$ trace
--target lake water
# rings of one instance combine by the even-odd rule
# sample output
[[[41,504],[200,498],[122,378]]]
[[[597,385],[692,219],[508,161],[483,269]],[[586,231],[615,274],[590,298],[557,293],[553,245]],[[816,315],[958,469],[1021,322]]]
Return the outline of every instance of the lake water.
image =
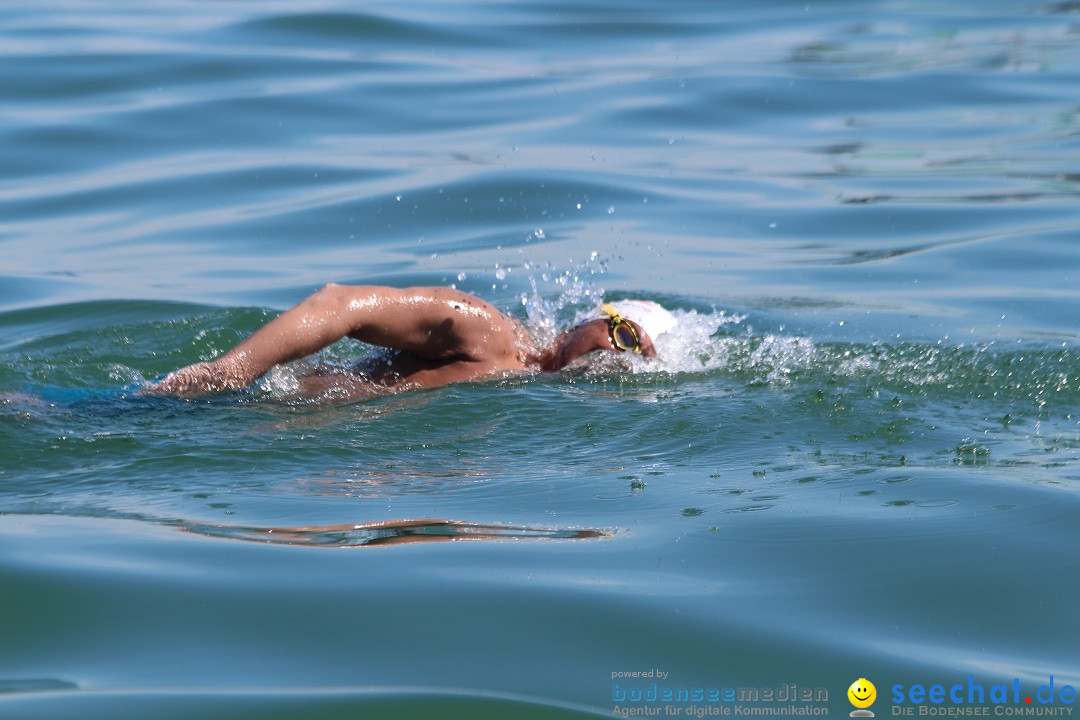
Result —
[[[848,716],[848,686],[863,677],[877,685],[877,717],[926,711],[1071,714],[1068,686],[1080,687],[1080,332],[1080,4],[1032,1],[731,2],[626,0],[354,3],[45,0],[0,8],[0,718],[564,718],[594,716]],[[302,367],[283,367],[246,392],[196,401],[138,396],[139,386],[179,366],[216,356],[280,311],[326,282],[453,285],[484,297],[545,337],[606,298],[647,297],[679,315],[653,363],[591,362],[556,375],[460,385],[360,402],[294,399],[288,388]],[[342,342],[318,360],[350,362],[370,349]]]

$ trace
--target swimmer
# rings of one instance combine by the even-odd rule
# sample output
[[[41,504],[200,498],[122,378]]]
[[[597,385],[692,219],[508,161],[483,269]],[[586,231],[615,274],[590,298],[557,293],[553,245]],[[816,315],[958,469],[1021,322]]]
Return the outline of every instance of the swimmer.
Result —
[[[171,373],[145,391],[154,394],[197,395],[245,388],[276,366],[306,357],[346,337],[394,351],[368,367],[360,379],[373,392],[433,388],[453,383],[496,378],[537,371],[556,372],[592,351],[631,352],[648,358],[657,354],[650,332],[658,334],[674,326],[674,317],[656,303],[634,299],[603,306],[601,315],[562,333],[549,347],[537,348],[518,322],[479,298],[454,289],[439,287],[400,288],[328,284],[293,308],[287,310],[215,360],[193,364]]]

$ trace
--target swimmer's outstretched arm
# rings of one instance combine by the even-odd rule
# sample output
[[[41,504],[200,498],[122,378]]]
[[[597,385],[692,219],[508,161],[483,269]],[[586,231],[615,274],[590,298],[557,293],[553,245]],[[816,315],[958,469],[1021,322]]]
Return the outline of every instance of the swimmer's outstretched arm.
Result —
[[[330,284],[274,319],[216,360],[192,365],[173,372],[148,390],[152,393],[171,394],[198,394],[246,387],[275,366],[312,354],[345,337],[410,353],[421,358],[436,360],[482,361],[502,348],[490,338],[500,336],[510,321],[489,304],[473,296],[447,288],[397,288],[374,286],[346,286]]]

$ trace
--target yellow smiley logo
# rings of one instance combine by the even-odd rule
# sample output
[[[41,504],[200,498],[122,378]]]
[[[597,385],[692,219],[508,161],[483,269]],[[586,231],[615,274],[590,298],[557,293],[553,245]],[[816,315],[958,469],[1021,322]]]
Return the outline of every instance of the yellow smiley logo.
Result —
[[[876,688],[872,683],[864,678],[860,678],[851,685],[848,690],[848,697],[853,706],[857,708],[863,709],[867,708],[873,704],[876,698]]]

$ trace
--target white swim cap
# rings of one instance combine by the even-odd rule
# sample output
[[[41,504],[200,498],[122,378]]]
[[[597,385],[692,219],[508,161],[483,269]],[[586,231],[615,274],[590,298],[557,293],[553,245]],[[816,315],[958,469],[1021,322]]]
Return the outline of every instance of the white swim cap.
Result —
[[[638,324],[653,341],[660,335],[674,328],[678,322],[672,313],[657,303],[652,301],[640,299],[624,299],[609,304],[617,310],[619,315]]]

